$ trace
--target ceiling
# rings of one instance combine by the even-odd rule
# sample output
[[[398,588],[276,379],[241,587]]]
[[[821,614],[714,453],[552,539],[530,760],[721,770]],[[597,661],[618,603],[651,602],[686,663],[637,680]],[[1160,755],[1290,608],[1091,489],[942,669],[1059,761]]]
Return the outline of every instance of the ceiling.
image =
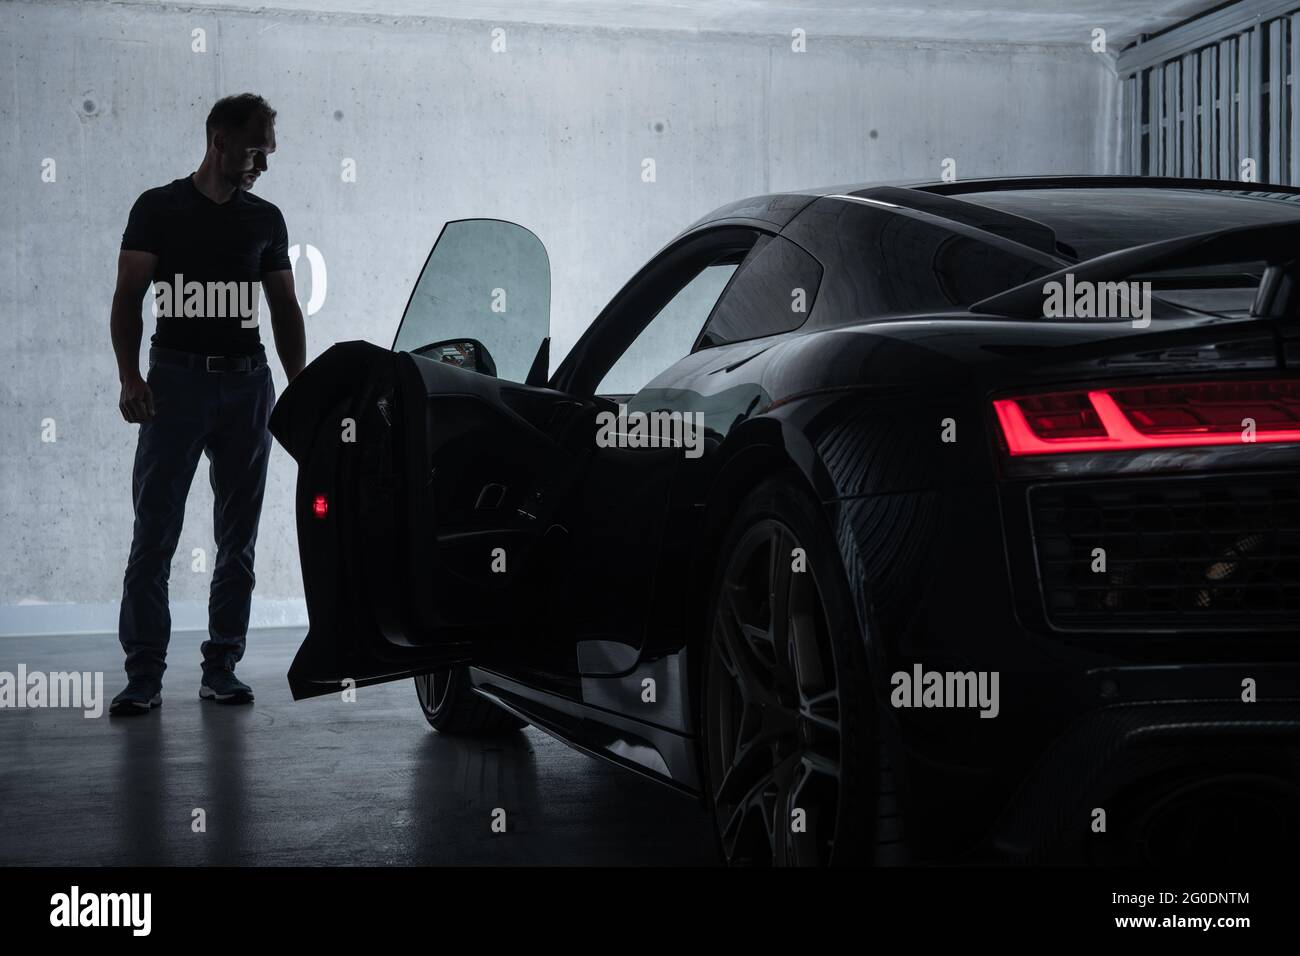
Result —
[[[625,29],[683,30],[787,35],[796,27],[805,29],[810,39],[819,34],[863,38],[1056,44],[1089,43],[1094,27],[1105,28],[1109,47],[1116,51],[1141,33],[1152,33],[1222,4],[1213,0],[920,0],[910,3],[863,0],[264,0],[199,0],[198,6],[252,11],[347,15],[366,17],[427,17]],[[158,5],[194,8],[195,3],[170,3],[165,0],[127,0],[120,6]]]

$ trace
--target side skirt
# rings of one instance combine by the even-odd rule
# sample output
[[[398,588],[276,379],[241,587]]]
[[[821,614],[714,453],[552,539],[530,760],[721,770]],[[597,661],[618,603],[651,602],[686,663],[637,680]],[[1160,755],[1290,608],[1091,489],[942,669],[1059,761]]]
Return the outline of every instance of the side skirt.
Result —
[[[650,778],[693,798],[700,795],[697,742],[695,738],[621,716],[610,711],[566,699],[518,682],[486,669],[471,666],[469,672],[472,687],[476,692],[574,749]]]

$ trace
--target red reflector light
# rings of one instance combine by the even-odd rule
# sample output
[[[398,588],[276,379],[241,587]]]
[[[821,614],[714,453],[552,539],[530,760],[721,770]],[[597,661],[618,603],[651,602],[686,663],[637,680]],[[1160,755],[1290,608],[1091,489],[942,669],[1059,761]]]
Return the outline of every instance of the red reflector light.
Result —
[[[314,498],[312,505],[312,512],[315,518],[320,519],[324,519],[328,513],[328,498],[323,494],[317,494]]]
[[[995,400],[993,404],[1010,456],[1235,444],[1300,442],[1300,380],[1280,381],[1248,381],[1147,386],[1127,386],[1034,395]]]

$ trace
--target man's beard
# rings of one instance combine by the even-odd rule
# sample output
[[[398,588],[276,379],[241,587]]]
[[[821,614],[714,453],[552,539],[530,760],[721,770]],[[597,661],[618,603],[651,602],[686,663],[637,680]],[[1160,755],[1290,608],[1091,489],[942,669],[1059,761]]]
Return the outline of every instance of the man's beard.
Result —
[[[232,188],[245,191],[250,190],[256,181],[256,176],[251,181],[247,177],[254,173],[254,170],[240,170],[232,174],[228,174],[226,178],[228,183]]]

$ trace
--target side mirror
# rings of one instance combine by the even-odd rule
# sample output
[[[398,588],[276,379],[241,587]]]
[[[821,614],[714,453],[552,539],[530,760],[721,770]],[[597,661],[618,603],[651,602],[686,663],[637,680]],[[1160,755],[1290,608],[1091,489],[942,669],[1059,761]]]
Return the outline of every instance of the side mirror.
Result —
[[[427,345],[411,351],[415,354],[437,361],[444,362],[494,377],[498,374],[496,364],[487,347],[476,339],[452,339]]]

